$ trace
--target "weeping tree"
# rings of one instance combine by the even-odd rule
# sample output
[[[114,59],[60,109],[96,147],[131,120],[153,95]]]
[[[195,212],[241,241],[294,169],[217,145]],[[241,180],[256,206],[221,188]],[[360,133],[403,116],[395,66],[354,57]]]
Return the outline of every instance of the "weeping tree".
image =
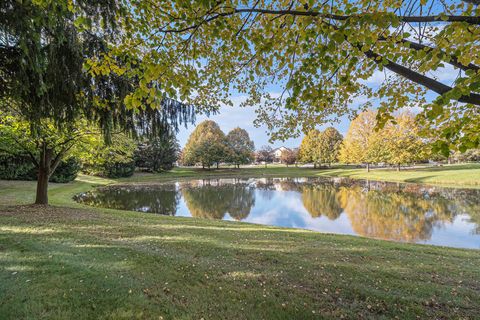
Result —
[[[141,65],[141,56],[135,52],[119,53],[111,48],[123,42],[123,38],[129,31],[129,16],[131,8],[125,6],[125,2],[118,0],[79,0],[74,2],[65,0],[22,1],[6,0],[0,3],[0,110],[28,124],[28,134],[29,154],[38,171],[36,204],[48,204],[48,180],[61,160],[82,136],[93,133],[80,129],[78,123],[85,121],[97,127],[108,143],[115,131],[125,131],[135,137],[142,135],[160,135],[170,129],[177,130],[179,125],[194,121],[193,106],[166,97],[160,83],[148,75]],[[13,136],[1,138],[10,139],[20,146],[24,143]],[[51,139],[49,133],[50,128],[56,131],[58,139]]]

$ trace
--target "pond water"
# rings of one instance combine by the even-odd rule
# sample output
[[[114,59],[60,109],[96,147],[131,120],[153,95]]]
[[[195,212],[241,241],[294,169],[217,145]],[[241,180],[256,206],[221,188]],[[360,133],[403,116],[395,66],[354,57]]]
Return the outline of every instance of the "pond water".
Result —
[[[76,196],[77,201],[94,206],[169,215],[214,219],[232,220],[276,226],[300,228],[324,232],[353,235],[399,241],[467,248],[480,248],[480,190],[446,188],[416,184],[406,184],[353,180],[336,178],[332,179],[318,178],[269,178],[267,179],[210,179],[151,185],[128,185],[97,188],[93,191]]]

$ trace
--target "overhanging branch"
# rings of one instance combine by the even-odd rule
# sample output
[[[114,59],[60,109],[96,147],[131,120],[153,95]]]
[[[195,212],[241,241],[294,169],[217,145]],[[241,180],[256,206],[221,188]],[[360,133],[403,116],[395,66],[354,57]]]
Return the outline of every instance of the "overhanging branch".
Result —
[[[210,22],[219,18],[231,16],[236,14],[249,13],[256,13],[270,15],[288,15],[295,16],[314,17],[328,19],[339,21],[345,21],[354,18],[362,17],[362,15],[369,15],[370,13],[357,14],[353,15],[341,15],[319,12],[315,11],[285,10],[264,9],[258,8],[234,8],[228,11],[220,12],[216,13],[210,17],[202,19],[200,23],[177,29],[161,29],[160,32],[165,33],[182,33],[197,28],[201,25]],[[417,23],[448,22],[465,22],[471,24],[480,25],[480,16],[445,15],[412,16],[398,15],[394,15],[400,22]]]

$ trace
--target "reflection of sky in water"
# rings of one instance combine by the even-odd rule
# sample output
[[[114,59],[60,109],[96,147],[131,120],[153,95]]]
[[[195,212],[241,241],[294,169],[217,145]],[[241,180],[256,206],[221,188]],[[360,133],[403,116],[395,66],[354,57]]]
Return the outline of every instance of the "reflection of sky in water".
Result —
[[[303,205],[300,192],[290,191],[264,191],[260,192],[256,191],[256,203],[249,216],[243,221],[253,223],[278,226],[299,228],[324,232],[348,234],[355,234],[351,227],[350,223],[347,217],[343,215],[333,221],[325,217],[312,218]],[[273,194],[267,199],[261,195],[265,192],[270,192]]]
[[[176,216],[192,217],[192,210],[198,210],[196,215],[218,211],[226,214],[213,216],[226,220],[235,221],[235,217],[244,222],[259,224],[312,230],[322,232],[376,237],[401,241],[469,248],[480,248],[480,235],[475,232],[479,221],[472,222],[469,213],[474,213],[478,221],[478,213],[472,212],[480,208],[478,202],[480,191],[469,191],[463,202],[458,202],[455,192],[445,192],[446,196],[438,197],[438,191],[442,188],[436,188],[431,195],[423,196],[419,193],[405,193],[396,191],[388,193],[380,192],[384,186],[376,186],[369,192],[365,192],[364,186],[356,185],[357,189],[348,186],[319,183],[319,190],[315,183],[304,187],[297,178],[294,184],[284,186],[274,183],[268,188],[255,189],[255,183],[250,179],[248,183],[229,189],[234,181],[215,180],[210,183],[203,181],[193,186],[183,187],[178,184],[170,191],[170,198],[162,198],[162,190],[154,189],[137,191],[132,200],[125,200],[117,191],[116,196],[123,199],[122,205],[127,209],[145,212],[149,212],[152,204],[168,203],[167,199],[171,199],[171,207]],[[107,199],[101,206],[121,208],[117,202]],[[151,198],[140,199],[138,195],[147,196],[148,192]],[[326,216],[324,209],[329,207],[330,217]],[[318,211],[315,217],[311,210]],[[215,189],[222,185],[225,189]],[[238,212],[228,212],[232,208]],[[176,195],[177,203],[172,202]],[[209,189],[209,193],[201,193]],[[151,201],[146,204],[141,201]]]

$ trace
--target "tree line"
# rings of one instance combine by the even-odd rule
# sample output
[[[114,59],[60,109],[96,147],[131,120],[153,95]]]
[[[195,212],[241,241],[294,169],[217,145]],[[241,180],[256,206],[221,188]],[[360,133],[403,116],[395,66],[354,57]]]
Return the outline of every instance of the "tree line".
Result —
[[[368,171],[371,164],[385,163],[395,165],[400,170],[400,165],[426,161],[432,156],[429,140],[420,135],[421,128],[412,113],[404,112],[397,115],[380,129],[377,125],[377,111],[368,110],[361,113],[351,122],[345,138],[334,128],[328,128],[324,131],[312,130],[304,137],[300,149],[300,161],[318,164],[330,164],[334,162],[339,162],[349,164],[365,164]]]
[[[426,162],[430,160],[478,161],[480,158],[478,149],[471,149],[464,152],[457,151],[446,158],[442,153],[435,152],[434,143],[435,139],[429,135],[416,119],[415,115],[409,112],[403,112],[399,113],[381,127],[378,126],[378,111],[368,110],[361,113],[351,122],[345,138],[334,128],[328,128],[324,131],[312,130],[306,134],[301,143],[299,154],[299,161],[305,163],[313,163],[315,167],[322,164],[330,164],[336,162],[348,164],[365,164],[368,171],[371,164],[386,164],[395,165],[399,171],[402,165]]]

